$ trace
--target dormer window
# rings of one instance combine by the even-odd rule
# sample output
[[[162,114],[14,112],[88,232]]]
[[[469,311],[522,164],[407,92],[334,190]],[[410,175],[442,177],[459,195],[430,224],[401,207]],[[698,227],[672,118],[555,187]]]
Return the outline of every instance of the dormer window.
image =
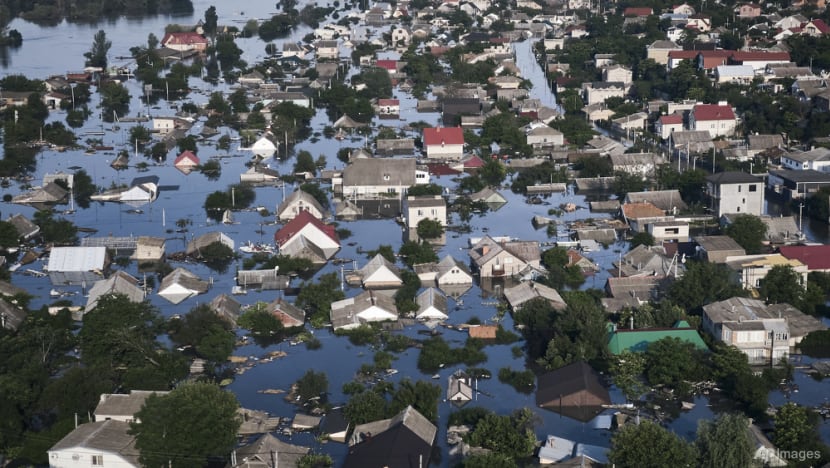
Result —
[[[385,181],[389,181],[391,178],[392,177],[388,174],[384,174],[383,176],[383,180]]]

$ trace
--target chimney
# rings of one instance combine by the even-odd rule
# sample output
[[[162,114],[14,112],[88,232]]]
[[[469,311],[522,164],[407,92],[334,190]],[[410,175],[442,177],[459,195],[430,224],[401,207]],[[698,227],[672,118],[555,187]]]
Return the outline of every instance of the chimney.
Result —
[[[487,255],[489,252],[490,248],[488,245],[484,245],[481,250],[482,254],[483,255]]]

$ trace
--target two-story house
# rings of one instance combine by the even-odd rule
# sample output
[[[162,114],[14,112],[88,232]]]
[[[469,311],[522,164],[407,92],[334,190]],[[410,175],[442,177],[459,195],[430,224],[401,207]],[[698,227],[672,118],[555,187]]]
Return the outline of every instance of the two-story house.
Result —
[[[481,239],[470,249],[469,253],[473,263],[481,277],[507,277],[520,275],[529,267],[538,268],[540,260],[539,246],[537,242],[523,241],[509,241],[498,242],[489,235]]]
[[[713,212],[719,217],[727,213],[751,214],[759,216],[763,213],[764,205],[764,187],[762,179],[744,172],[721,172],[706,177],[706,192],[711,201]]]
[[[417,174],[415,158],[388,159],[384,158],[369,158],[367,159],[355,159],[344,169],[340,178],[333,178],[332,182],[335,193],[339,193],[348,198],[391,196],[402,197],[412,185],[429,183],[428,173]]]
[[[464,137],[462,127],[431,127],[423,129],[423,142],[426,152],[427,159],[458,160],[462,160],[464,153]]]
[[[720,136],[730,136],[734,134],[737,124],[737,120],[734,112],[731,106],[722,103],[717,105],[709,104],[699,104],[694,106],[689,116],[689,130],[698,131],[708,131],[713,138]]]
[[[679,113],[675,113],[673,114],[660,116],[655,124],[655,130],[661,139],[665,140],[669,139],[672,133],[676,131],[683,131],[683,115]]]
[[[320,40],[315,43],[316,51],[316,58],[319,60],[335,60],[339,58],[339,40]]]
[[[768,273],[776,266],[782,266],[791,268],[799,277],[801,285],[806,288],[807,283],[808,269],[806,265],[796,259],[789,259],[780,254],[772,254],[768,255],[744,255],[727,257],[726,264],[732,272],[732,276],[737,283],[741,285],[744,289],[750,290],[760,288]]]
[[[405,202],[406,208],[405,215],[406,225],[411,229],[416,228],[421,221],[427,219],[438,221],[441,225],[445,227],[447,223],[447,211],[445,199],[440,195],[433,196],[408,196]]]
[[[615,97],[624,97],[626,93],[626,88],[624,83],[620,82],[593,82],[591,83],[583,83],[582,90],[583,88],[584,99],[587,105],[595,104],[605,102],[608,98]]]

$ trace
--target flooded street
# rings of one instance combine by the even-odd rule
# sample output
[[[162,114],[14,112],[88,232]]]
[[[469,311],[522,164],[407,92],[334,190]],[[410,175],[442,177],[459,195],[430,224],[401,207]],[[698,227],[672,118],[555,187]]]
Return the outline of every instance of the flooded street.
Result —
[[[98,230],[94,236],[158,236],[167,238],[167,253],[181,251],[192,237],[217,230],[229,235],[238,247],[247,241],[272,243],[277,226],[272,215],[262,216],[255,210],[234,212],[235,224],[225,225],[208,220],[202,204],[209,193],[239,182],[252,153],[238,148],[245,142],[235,140],[228,155],[214,146],[218,136],[199,146],[198,156],[202,161],[221,156],[221,176],[213,181],[196,171],[186,175],[173,167],[174,149],[159,166],[134,151],[127,142],[132,123],[121,123],[119,130],[93,116],[77,133],[80,143],[104,129],[103,143],[115,150],[88,155],[82,150],[41,152],[32,185],[39,185],[44,174],[84,168],[99,186],[127,184],[137,176],[158,175],[162,189],[158,200],[137,210],[127,205],[93,202],[90,207],[65,216],[78,226]],[[265,348],[250,343],[236,350],[234,355],[260,357],[271,351],[284,351],[287,356],[253,366],[228,386],[245,408],[269,411],[272,415],[291,418],[297,409],[281,395],[259,393],[267,389],[286,390],[309,369],[325,372],[329,382],[329,401],[344,404],[348,399],[340,387],[354,378],[361,365],[373,363],[374,348],[351,345],[345,337],[337,337],[328,329],[313,330],[323,347],[314,351],[285,342]],[[96,25],[62,24],[51,29],[16,20],[9,27],[18,29],[24,37],[23,46],[0,57],[5,74],[16,73],[41,78],[83,68],[83,53],[88,50],[95,30],[104,29],[114,44],[110,52],[112,66],[128,63],[114,57],[129,55],[128,48],[145,43],[150,31],[160,38],[168,22],[195,24],[212,2],[195,0],[193,15],[119,20]],[[449,254],[465,263],[469,260],[467,251],[470,237],[505,236],[547,244],[557,240],[531,224],[533,216],[549,216],[548,210],[570,202],[578,208],[557,218],[564,241],[564,225],[577,220],[605,218],[611,215],[590,213],[585,195],[568,192],[545,197],[542,204],[529,204],[525,197],[504,188],[500,191],[509,202],[499,210],[471,218],[471,233],[447,233],[446,244],[437,252],[440,259]],[[521,407],[531,407],[538,418],[537,439],[550,434],[608,447],[611,433],[536,407],[533,393],[523,394],[494,378],[478,382],[482,394],[467,406],[482,405],[503,415]],[[353,236],[344,240],[337,257],[366,264],[366,251],[388,243],[397,251],[404,236],[401,226],[390,219],[339,221],[339,228],[349,229]],[[362,136],[338,140],[323,136],[323,129],[331,124],[324,110],[318,110],[311,122],[313,137],[296,145],[289,156],[270,160],[269,166],[284,175],[293,171],[295,153],[304,150],[325,158],[327,169],[344,167],[336,153],[343,148],[357,148],[365,144]],[[184,313],[222,293],[230,294],[237,270],[242,268],[241,258],[224,271],[215,271],[202,264],[188,262],[185,266],[203,279],[212,279],[210,292],[173,306],[153,291],[147,299],[167,317]],[[458,304],[450,300],[449,324],[462,324],[475,317],[489,324],[497,314],[493,293],[475,283]],[[524,77],[534,83],[530,96],[555,109],[557,103],[533,54],[532,41],[515,43],[516,61]],[[402,379],[427,380],[446,390],[448,376],[458,368],[442,368],[436,381],[416,368],[418,349],[412,348],[398,355],[393,367],[399,372],[386,378],[394,383]],[[270,17],[275,4],[255,0],[216,4],[220,22]],[[613,261],[629,248],[627,242],[621,241],[585,255],[603,268],[587,279],[582,288],[603,288]],[[439,113],[417,113],[415,98],[397,89],[394,96],[401,101],[401,120],[374,120],[373,126],[390,126],[399,130],[416,120],[438,125]],[[511,345],[491,345],[484,348],[489,360],[482,365],[495,376],[500,368],[525,369],[525,356],[514,357]],[[161,100],[149,109],[141,98],[141,84],[132,79],[125,83],[132,96],[130,115],[170,116],[178,103]],[[700,397],[694,410],[683,413],[669,425],[676,433],[692,438],[699,420],[713,417],[706,398]],[[51,304],[49,279],[15,273],[11,282],[36,294],[31,308]],[[801,392],[790,397],[795,401],[814,404],[830,395],[828,382],[817,382],[796,372]],[[255,204],[272,212],[296,187],[290,184],[283,187],[257,187]],[[297,434],[291,440],[342,460],[348,447],[344,444],[320,442],[309,434]],[[455,407],[445,401],[439,403],[438,439],[443,457],[438,466],[449,466],[446,443],[447,419]],[[265,53],[262,41],[254,38],[237,40],[249,64],[262,59]],[[216,87],[191,77],[190,86],[201,90],[187,99],[197,104],[206,102],[211,91],[229,91],[227,84]],[[247,295],[235,297],[244,304],[275,300],[282,292],[249,290]],[[441,327],[442,336],[452,347],[464,345],[467,333]],[[130,152],[130,167],[119,172],[109,166],[121,149]],[[2,203],[3,219],[18,212],[32,218],[34,208]],[[65,298],[77,306],[86,303],[82,287],[61,287],[76,295]],[[417,324],[398,332],[417,339],[424,339],[425,326]],[[311,30],[301,26],[288,38],[274,42],[297,41]],[[433,177],[433,182],[452,189],[457,183],[449,176]],[[328,262],[315,276],[341,272],[341,267]],[[187,233],[174,232],[179,219],[191,222]],[[138,278],[144,276],[133,261],[125,270]],[[49,121],[65,121],[66,112],[54,111]],[[16,196],[24,187],[13,185],[2,192]],[[624,403],[621,393],[612,388],[612,403]],[[777,405],[785,395],[774,391],[769,400]],[[830,440],[830,425],[821,425],[824,441]],[[343,285],[347,298],[361,290]],[[514,329],[509,313],[502,323],[506,329]],[[235,131],[220,127],[219,134],[237,136]],[[61,54],[54,54],[54,41],[61,40]],[[146,173],[135,166],[139,162],[150,163]],[[42,261],[26,267],[41,271]],[[290,286],[297,287],[301,281],[295,278]],[[458,219],[451,219],[449,225],[461,224]]]

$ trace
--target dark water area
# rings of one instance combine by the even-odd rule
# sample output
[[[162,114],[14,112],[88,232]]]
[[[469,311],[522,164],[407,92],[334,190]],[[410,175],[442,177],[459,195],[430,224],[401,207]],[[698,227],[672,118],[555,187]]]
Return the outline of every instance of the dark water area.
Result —
[[[168,253],[182,250],[191,237],[218,230],[228,235],[239,245],[247,241],[271,242],[280,225],[254,211],[234,212],[235,224],[219,224],[208,219],[202,206],[207,195],[237,182],[251,156],[236,140],[228,155],[215,148],[216,137],[200,142],[198,154],[202,161],[221,156],[221,176],[214,181],[195,171],[187,176],[172,166],[175,150],[158,166],[134,152],[127,140],[132,123],[121,123],[119,130],[93,116],[77,134],[82,142],[104,129],[103,143],[115,150],[88,155],[82,150],[41,152],[32,185],[39,185],[44,174],[84,168],[97,185],[127,184],[137,176],[157,175],[165,189],[155,202],[141,207],[139,213],[126,204],[96,203],[65,216],[79,226],[98,230],[96,236],[165,236]],[[327,329],[313,330],[323,347],[316,351],[284,342],[263,348],[253,343],[237,349],[234,355],[259,357],[277,349],[288,353],[285,357],[253,366],[228,386],[243,406],[290,418],[297,410],[284,396],[258,393],[266,389],[286,389],[309,369],[325,372],[329,382],[329,402],[346,403],[341,385],[352,380],[362,364],[372,363],[375,350],[368,346],[355,346]],[[144,43],[150,31],[160,37],[169,22],[195,24],[211,2],[195,1],[192,17],[159,17],[108,21],[95,25],[61,23],[55,27],[42,27],[17,20],[9,26],[22,32],[25,45],[0,58],[4,74],[17,73],[40,78],[83,68],[83,53],[89,49],[94,32],[103,28],[113,42],[110,57],[126,56],[130,47]],[[569,202],[578,206],[576,211],[556,217],[559,224],[609,215],[589,213],[586,197],[572,191],[543,198],[543,204],[535,205],[506,188],[500,191],[509,202],[500,209],[472,218],[470,234],[447,233],[446,243],[438,252],[439,257],[449,254],[466,262],[469,238],[493,235],[549,243],[558,239],[548,237],[546,229],[535,229],[530,221],[534,215],[548,216],[548,210]],[[542,440],[549,434],[607,447],[612,433],[535,406],[534,395],[521,393],[494,378],[478,381],[482,394],[467,406],[482,406],[504,414],[523,407],[531,407],[538,418],[535,435]],[[352,231],[352,237],[344,241],[336,257],[356,260],[359,266],[368,260],[362,252],[388,243],[397,250],[405,236],[400,226],[390,219],[341,221],[339,226]],[[323,137],[323,129],[331,124],[324,110],[319,110],[311,122],[313,137],[267,163],[282,174],[292,172],[296,151],[307,150],[316,158],[324,155],[327,168],[343,168],[336,156],[339,149],[361,147],[365,141],[361,136],[339,140]],[[167,317],[184,313],[222,293],[230,293],[241,259],[222,271],[215,271],[202,264],[172,262],[172,266],[184,266],[204,279],[214,280],[210,292],[173,305],[151,291],[147,299]],[[450,300],[449,324],[462,324],[474,317],[490,323],[497,315],[491,292],[476,284],[461,297],[463,305]],[[530,95],[555,108],[556,102],[532,53],[531,42],[516,43],[516,59],[524,77],[535,83]],[[386,378],[393,383],[402,379],[427,380],[446,389],[447,378],[456,368],[440,369],[438,380],[417,370],[418,349],[410,349],[398,355],[392,366],[399,372]],[[228,4],[216,4],[220,22],[270,17],[275,5],[254,0],[241,0]],[[436,126],[441,119],[438,113],[416,113],[416,99],[396,88],[395,97],[401,99],[401,120],[375,120],[372,126],[386,125],[404,132],[407,122],[423,121]],[[585,255],[603,268],[585,281],[584,288],[603,288],[613,261],[629,248],[621,241]],[[681,413],[668,426],[679,434],[692,439],[699,420],[712,418],[719,407],[708,407],[709,399],[700,396],[693,410]],[[488,361],[482,365],[495,376],[500,368],[525,369],[525,357],[514,357],[510,345],[486,346]],[[34,293],[33,308],[52,303],[49,292],[54,286],[47,279],[15,273],[11,282]],[[129,114],[171,115],[177,102],[160,101],[149,109],[138,97],[142,95],[141,84],[133,80],[125,82],[133,97]],[[789,398],[814,405],[830,394],[827,382],[817,382],[797,373],[801,391]],[[258,187],[254,204],[272,211],[296,186]],[[344,444],[319,442],[311,434],[297,434],[290,440],[329,454],[341,462],[348,448]],[[446,444],[447,420],[455,407],[444,401],[439,403],[438,442],[443,454],[438,466],[449,466]],[[205,103],[211,91],[230,91],[228,84],[212,85],[191,78],[191,87],[201,90],[190,94],[188,100],[197,104]],[[245,54],[242,58],[252,64],[264,56],[264,44],[257,38],[237,40]],[[244,304],[275,300],[282,292],[249,290],[247,295],[235,297]],[[130,167],[120,172],[109,165],[121,149],[131,153]],[[461,346],[468,336],[460,331],[441,329],[443,338],[453,346]],[[17,212],[32,217],[33,208],[2,203],[0,209],[4,218]],[[65,297],[76,305],[86,304],[81,287],[59,287],[76,295]],[[423,340],[424,325],[414,325],[398,333]],[[433,182],[452,189],[456,183],[451,176],[433,177]],[[187,233],[174,233],[176,220],[188,220],[191,224]],[[300,27],[288,38],[274,42],[296,41],[310,31]],[[340,272],[340,266],[327,264],[313,276]],[[15,195],[26,188],[15,183],[1,193]],[[134,261],[124,270],[141,279],[142,275]],[[612,403],[624,403],[621,393],[612,388]],[[49,121],[64,121],[66,114],[55,110]],[[769,401],[779,404],[785,396],[775,391]],[[355,296],[361,290],[344,286],[346,296]],[[150,162],[147,173],[137,169],[137,162]],[[238,136],[232,129],[219,128],[220,135]],[[830,440],[829,426],[824,424],[821,431],[825,440]],[[506,329],[514,328],[509,314],[502,322]],[[41,271],[42,261],[25,267]],[[198,122],[191,133],[197,133],[204,122]],[[111,59],[112,65],[120,65],[119,59]],[[461,224],[454,218],[449,224]],[[290,286],[299,286],[298,278]]]

